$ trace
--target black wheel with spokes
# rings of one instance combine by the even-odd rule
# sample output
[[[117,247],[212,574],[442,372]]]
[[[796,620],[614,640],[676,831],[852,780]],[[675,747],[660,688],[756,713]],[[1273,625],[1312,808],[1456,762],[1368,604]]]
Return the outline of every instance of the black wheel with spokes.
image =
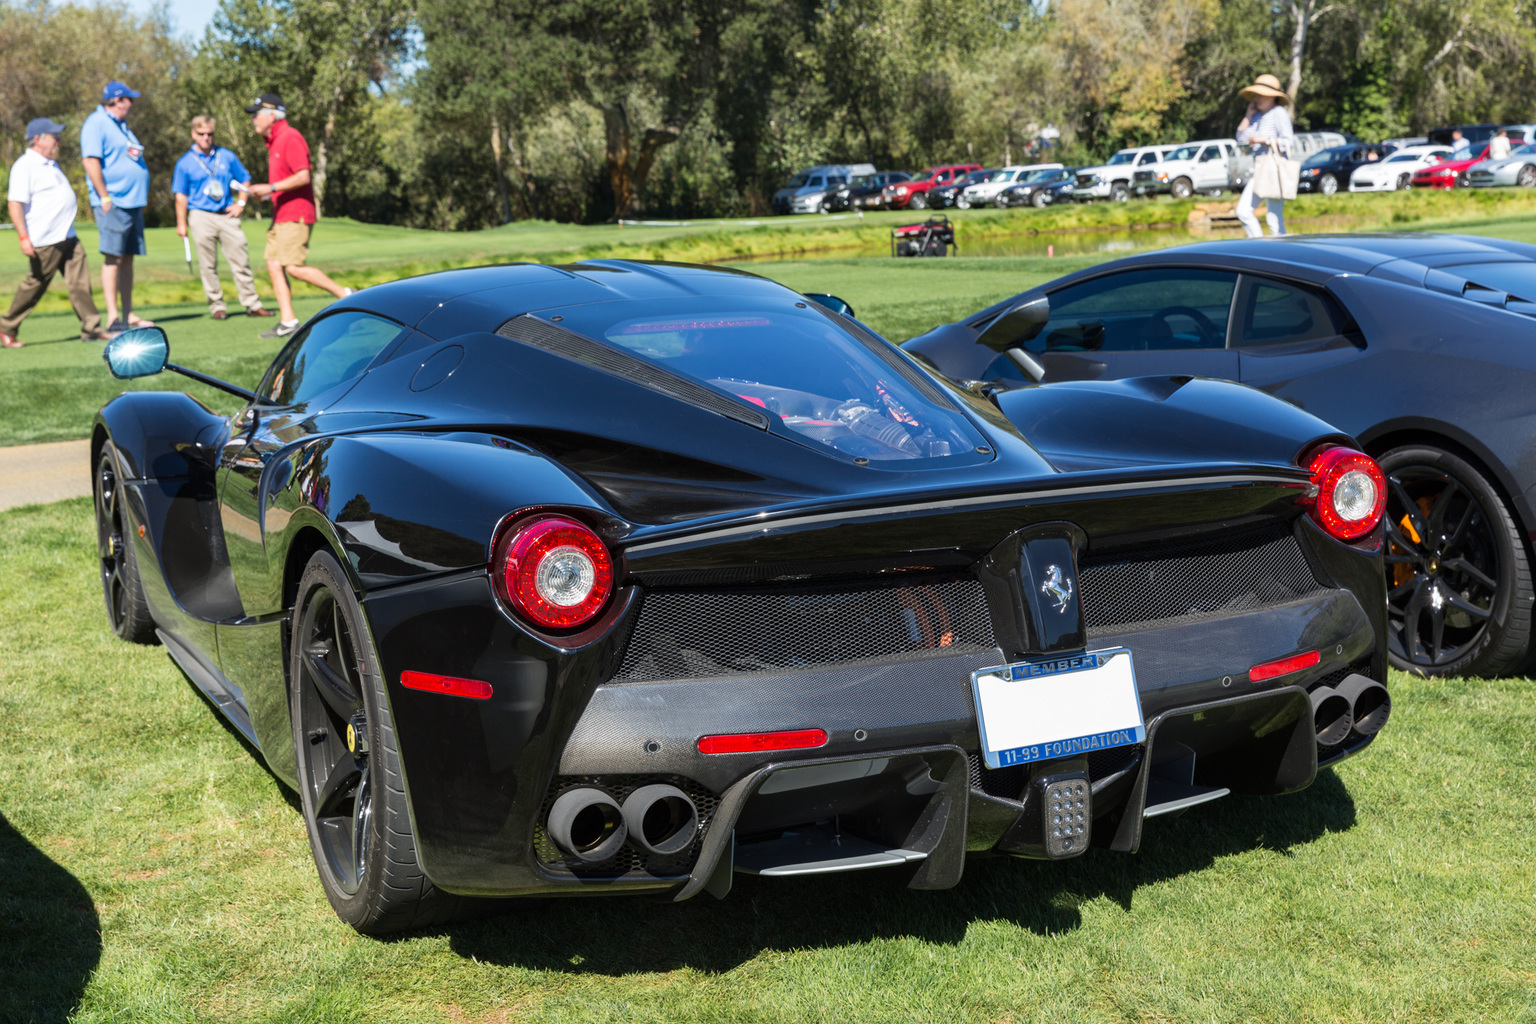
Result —
[[[360,606],[336,559],[326,551],[312,556],[301,579],[294,613],[289,682],[300,794],[311,847],[325,893],[339,916],[361,933],[380,934],[441,923],[455,916],[462,901],[434,887],[421,869],[408,814],[392,724],[375,653]]]
[[[1532,579],[1524,545],[1503,499],[1476,468],[1454,453],[1431,447],[1409,446],[1387,451],[1379,461],[1390,482],[1386,518],[1388,542],[1386,556],[1389,658],[1396,667],[1425,676],[1454,675],[1496,676],[1519,669],[1526,656],[1531,636]]]
[[[97,531],[99,566],[109,624],[118,637],[128,641],[147,644],[156,642],[155,625],[147,604],[138,570],[122,478],[120,460],[115,447],[110,441],[105,443],[99,455],[93,482],[93,493]]]

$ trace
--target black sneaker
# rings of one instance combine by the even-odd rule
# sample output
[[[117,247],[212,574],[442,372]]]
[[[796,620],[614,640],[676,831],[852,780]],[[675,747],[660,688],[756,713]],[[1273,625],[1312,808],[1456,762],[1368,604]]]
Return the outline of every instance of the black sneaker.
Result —
[[[261,339],[276,339],[286,337],[294,333],[300,325],[300,320],[296,319],[291,321],[281,321],[272,328],[259,334]]]

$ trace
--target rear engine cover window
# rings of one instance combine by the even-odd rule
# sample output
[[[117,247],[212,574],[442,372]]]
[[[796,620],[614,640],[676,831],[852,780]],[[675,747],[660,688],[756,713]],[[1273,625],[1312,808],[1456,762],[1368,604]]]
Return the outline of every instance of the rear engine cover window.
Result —
[[[701,299],[686,303],[673,299],[655,303],[655,313],[611,321],[616,310],[605,304],[564,309],[562,327],[615,346],[677,374],[688,376],[770,413],[790,437],[855,458],[879,462],[923,460],[973,453],[985,440],[958,411],[933,400],[941,393],[891,346],[871,336],[868,345],[846,332],[828,317],[810,309],[763,309],[716,299]],[[638,304],[624,303],[623,312],[633,315]],[[875,345],[885,345],[890,352],[875,352]]]

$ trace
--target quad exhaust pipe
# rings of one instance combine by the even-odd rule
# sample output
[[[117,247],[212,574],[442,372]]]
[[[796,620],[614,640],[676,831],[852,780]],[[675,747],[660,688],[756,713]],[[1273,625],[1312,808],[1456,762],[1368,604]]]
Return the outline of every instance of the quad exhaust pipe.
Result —
[[[694,841],[698,828],[698,813],[693,801],[681,790],[668,784],[653,784],[639,787],[627,797],[622,808],[625,823],[632,841],[648,853],[660,855],[674,855],[687,849]]]
[[[1354,730],[1362,736],[1374,735],[1384,727],[1390,715],[1391,701],[1388,690],[1381,683],[1359,674],[1351,674],[1338,685],[1337,690],[1350,703]]]
[[[586,863],[597,863],[609,860],[618,853],[627,840],[647,853],[664,856],[680,854],[693,843],[698,831],[699,811],[689,796],[677,787],[659,783],[639,787],[626,798],[622,806],[606,793],[596,788],[584,787],[568,790],[556,799],[548,814],[546,828],[551,839],[563,851]]]
[[[584,787],[570,790],[560,795],[551,807],[546,826],[549,836],[562,850],[584,862],[591,863],[606,861],[618,853],[626,838],[627,830],[623,813],[618,803],[605,793],[594,788]]]
[[[1321,747],[1331,747],[1343,743],[1352,731],[1363,737],[1373,735],[1382,729],[1390,716],[1391,702],[1389,692],[1383,684],[1357,673],[1348,676],[1335,687],[1319,686],[1310,691],[1317,742]]]

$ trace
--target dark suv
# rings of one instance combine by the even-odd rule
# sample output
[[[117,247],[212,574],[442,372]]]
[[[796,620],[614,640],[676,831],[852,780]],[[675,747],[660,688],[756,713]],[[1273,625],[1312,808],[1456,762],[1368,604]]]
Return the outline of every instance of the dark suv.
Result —
[[[1325,195],[1333,195],[1342,188],[1347,190],[1350,176],[1356,168],[1366,163],[1379,161],[1388,154],[1382,145],[1374,144],[1348,144],[1318,151],[1306,159],[1301,169],[1298,190],[1302,192],[1315,192]]]

